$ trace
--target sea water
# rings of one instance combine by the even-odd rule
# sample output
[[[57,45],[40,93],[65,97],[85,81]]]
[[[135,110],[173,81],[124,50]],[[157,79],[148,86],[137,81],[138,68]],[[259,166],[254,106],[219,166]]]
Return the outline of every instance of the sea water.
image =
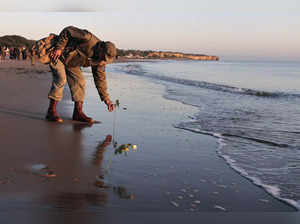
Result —
[[[217,154],[225,160],[233,169],[259,186],[275,197],[299,208],[300,192],[300,63],[294,62],[226,62],[182,61],[169,60],[165,61],[133,62],[114,64],[108,68],[114,71],[142,77],[166,86],[166,92],[164,97],[184,103],[199,108],[198,113],[190,115],[188,119],[174,124],[174,128],[184,129],[195,134],[204,134],[214,136],[219,143]]]

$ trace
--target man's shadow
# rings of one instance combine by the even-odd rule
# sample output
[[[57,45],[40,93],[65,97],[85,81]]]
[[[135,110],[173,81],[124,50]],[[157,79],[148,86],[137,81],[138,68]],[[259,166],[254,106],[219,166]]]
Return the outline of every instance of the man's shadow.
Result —
[[[6,106],[0,106],[0,114],[2,114],[21,118],[25,118],[29,119],[36,120],[46,121],[45,116],[46,118],[47,110],[46,108],[43,112],[39,112],[22,109],[5,107]],[[61,116],[63,120],[68,122],[72,122],[72,118],[67,115],[62,114],[64,115]],[[101,123],[97,121],[96,121],[95,123]]]
[[[45,118],[45,114],[41,113],[33,112],[32,111],[18,110],[10,108],[0,107],[0,113],[7,115],[26,118],[37,120],[44,120]]]

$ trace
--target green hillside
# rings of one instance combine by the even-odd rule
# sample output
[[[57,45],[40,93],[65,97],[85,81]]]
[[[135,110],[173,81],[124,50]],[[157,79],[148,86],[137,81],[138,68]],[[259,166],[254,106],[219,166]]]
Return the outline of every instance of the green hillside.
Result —
[[[0,38],[0,46],[15,47],[24,47],[22,46],[31,47],[33,45],[34,41],[35,40],[29,40],[21,36],[15,35],[6,35],[1,37]]]

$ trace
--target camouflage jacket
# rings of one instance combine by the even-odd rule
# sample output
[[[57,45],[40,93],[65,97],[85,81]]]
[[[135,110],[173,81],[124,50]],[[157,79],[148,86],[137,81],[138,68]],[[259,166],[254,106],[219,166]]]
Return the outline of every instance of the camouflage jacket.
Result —
[[[102,101],[109,99],[109,95],[107,91],[107,84],[105,70],[105,66],[100,66],[96,59],[98,54],[96,50],[99,47],[97,46],[103,42],[97,38],[97,37],[88,31],[77,28],[73,26],[70,26],[63,29],[59,35],[57,41],[55,45],[55,49],[61,49],[63,53],[60,59],[62,60],[67,67],[76,67],[78,66],[83,67],[87,67],[91,66],[95,84],[98,91],[100,97]]]

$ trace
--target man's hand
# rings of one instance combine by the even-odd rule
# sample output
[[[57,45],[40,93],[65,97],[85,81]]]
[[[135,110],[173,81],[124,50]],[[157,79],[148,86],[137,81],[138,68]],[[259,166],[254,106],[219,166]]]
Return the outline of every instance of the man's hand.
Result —
[[[62,50],[60,49],[56,49],[58,50],[54,50],[50,52],[49,56],[52,61],[52,62],[56,62],[58,58],[62,55]]]
[[[104,102],[107,106],[108,111],[111,112],[114,110],[114,106],[112,102],[108,99],[106,100],[104,100]]]

